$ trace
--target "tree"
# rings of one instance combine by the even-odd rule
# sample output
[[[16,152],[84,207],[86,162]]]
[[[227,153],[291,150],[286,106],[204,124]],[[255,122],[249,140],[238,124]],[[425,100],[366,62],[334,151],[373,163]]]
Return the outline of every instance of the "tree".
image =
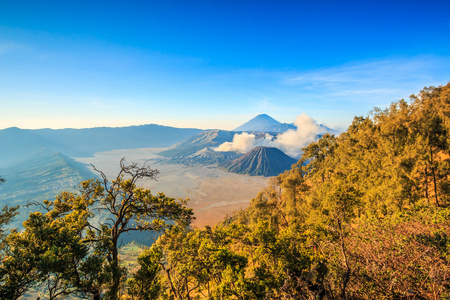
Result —
[[[94,300],[100,299],[104,296],[110,299],[118,299],[120,285],[126,271],[120,267],[118,252],[121,234],[132,231],[147,231],[160,232],[172,226],[174,222],[189,224],[192,218],[192,209],[187,208],[185,200],[177,201],[160,193],[155,196],[147,189],[136,187],[137,182],[143,178],[155,179],[157,171],[146,166],[140,167],[134,163],[126,165],[123,158],[120,162],[120,170],[115,179],[110,182],[104,173],[93,168],[99,172],[101,179],[93,179],[82,182],[78,193],[63,192],[52,201],[45,200],[41,207],[48,211],[44,214],[39,212],[32,213],[25,223],[25,231],[12,234],[7,240],[10,248],[8,259],[0,266],[0,274],[4,275],[2,279],[2,289],[6,291],[6,287],[14,287],[19,282],[23,282],[21,293],[36,283],[47,284],[54,292],[55,297],[72,293],[92,296]],[[20,264],[21,260],[32,264]],[[105,218],[100,222],[95,217]]]
[[[3,246],[3,242],[5,235],[5,231],[4,226],[11,222],[12,220],[19,212],[18,213],[19,206],[15,206],[11,207],[7,206],[4,206],[0,212],[0,251],[3,249],[2,244]]]
[[[119,266],[118,249],[120,236],[124,233],[132,231],[161,231],[172,225],[166,221],[172,220],[187,224],[191,221],[193,214],[192,209],[185,208],[186,200],[176,202],[174,198],[170,198],[161,193],[155,196],[151,194],[150,190],[136,187],[137,181],[143,178],[154,179],[158,171],[147,167],[138,167],[136,163],[126,166],[123,158],[120,162],[121,169],[115,180],[110,182],[104,173],[94,168],[101,176],[101,180],[90,181],[82,183],[83,190],[94,191],[91,198],[86,200],[98,205],[95,209],[99,211],[106,211],[110,216],[104,224],[97,226],[91,222],[88,225],[87,235],[89,240],[106,246],[107,252],[106,259],[111,275],[109,294],[110,299],[117,299],[123,271]]]
[[[62,296],[66,296],[77,291],[79,279],[75,280],[81,265],[87,262],[88,246],[82,243],[81,230],[84,222],[83,218],[70,220],[74,214],[56,218],[39,212],[31,213],[24,225],[25,230],[21,232],[13,231],[6,239],[9,250],[0,268],[1,281],[0,294],[0,299],[17,299],[32,287],[38,288],[41,282],[47,299],[55,299]]]
[[[4,258],[3,257],[3,253],[2,253],[4,246],[5,231],[4,226],[10,223],[12,220],[19,212],[18,213],[19,206],[15,206],[11,207],[7,206],[4,206],[0,212],[0,259]],[[0,184],[4,183],[6,181],[4,178],[0,177]]]
[[[138,258],[139,270],[127,281],[128,287],[128,292],[132,297],[132,299],[146,300],[157,299],[162,289],[161,278],[161,269],[160,262],[162,258],[162,252],[157,246],[153,245],[150,249],[141,254]]]
[[[422,163],[423,182],[425,193],[425,197],[429,203],[430,196],[433,196],[436,206],[446,205],[446,195],[449,192],[447,182],[449,170],[449,160],[448,155],[449,143],[449,129],[447,125],[449,122],[449,115],[442,112],[448,112],[448,90],[450,90],[450,84],[445,87],[436,88],[432,87],[423,90],[417,96],[411,95],[412,104],[415,108],[414,134],[416,135],[416,145],[418,154],[418,158]],[[440,94],[445,94],[447,91],[447,99]],[[429,191],[430,187],[431,193]]]

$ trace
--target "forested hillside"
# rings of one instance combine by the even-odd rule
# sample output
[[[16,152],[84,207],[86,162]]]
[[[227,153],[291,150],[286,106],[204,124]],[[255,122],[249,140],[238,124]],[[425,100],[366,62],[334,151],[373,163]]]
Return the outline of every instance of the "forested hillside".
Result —
[[[426,88],[408,101],[400,100],[384,110],[376,109],[367,117],[356,117],[350,127],[338,137],[328,134],[303,149],[303,156],[290,170],[273,178],[270,185],[253,199],[249,207],[227,217],[219,226],[193,229],[187,225],[191,212],[180,203],[161,195],[156,197],[141,189],[133,190],[133,183],[118,176],[116,190],[93,182],[84,183],[84,193],[77,197],[67,193],[45,205],[49,212],[44,215],[36,214],[28,222],[28,235],[14,234],[6,239],[0,271],[0,295],[10,295],[14,280],[18,278],[28,283],[27,274],[20,273],[20,262],[29,245],[34,247],[33,234],[42,239],[40,225],[53,234],[45,242],[53,246],[50,254],[38,247],[49,263],[29,266],[32,281],[41,285],[58,280],[58,288],[75,295],[90,295],[89,284],[95,287],[95,298],[124,299],[450,299],[450,293],[450,146],[450,85]],[[103,228],[94,228],[84,222],[92,211],[84,211],[93,203],[98,203],[115,212],[120,199],[132,199],[142,197],[139,206],[130,206],[129,215],[123,215],[131,227],[132,213],[149,230],[165,229],[165,233],[138,260],[139,270],[127,275],[112,254],[117,253],[117,228],[140,228],[107,225]],[[60,241],[62,233],[84,252],[74,254],[50,238]],[[52,265],[51,254],[60,251],[71,267],[62,269]],[[96,270],[90,269],[89,258],[95,263]],[[153,214],[158,222],[145,221]],[[71,223],[76,233],[68,234]],[[173,220],[175,226],[165,223],[166,219]],[[22,277],[11,276],[19,273]],[[76,261],[71,261],[71,253]]]
[[[425,89],[408,101],[398,101],[385,110],[375,109],[367,118],[357,117],[347,131],[337,137],[327,134],[304,149],[303,157],[292,169],[276,177],[267,188],[259,193],[248,208],[228,218],[219,226],[198,230],[176,227],[160,239],[139,261],[143,267],[132,280],[130,293],[140,299],[159,286],[159,292],[180,299],[208,298],[221,299],[444,299],[450,298],[450,220],[449,177],[450,85]]]

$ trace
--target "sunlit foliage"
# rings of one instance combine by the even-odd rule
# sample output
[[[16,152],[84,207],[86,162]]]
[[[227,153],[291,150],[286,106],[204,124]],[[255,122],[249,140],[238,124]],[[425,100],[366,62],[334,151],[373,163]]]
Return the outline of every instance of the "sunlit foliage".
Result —
[[[302,159],[289,170],[273,179],[270,184],[253,199],[249,207],[229,217],[216,227],[201,230],[179,229],[168,233],[158,241],[157,246],[163,257],[160,264],[164,271],[160,275],[167,288],[160,296],[181,299],[367,299],[391,298],[442,299],[450,297],[449,273],[450,257],[450,193],[450,152],[449,148],[450,116],[450,84],[444,87],[426,88],[408,101],[400,100],[384,110],[374,109],[368,117],[356,117],[347,131],[338,136],[326,134],[320,139],[304,148]],[[217,252],[227,253],[226,260],[214,260]]]
[[[23,233],[13,232],[7,237],[1,269],[2,283],[1,291],[8,291],[10,279],[26,288],[38,282],[46,282],[49,291],[86,291],[88,285],[97,289],[97,298],[124,299],[441,299],[450,299],[450,84],[442,87],[430,87],[411,97],[409,101],[401,100],[384,109],[375,109],[366,117],[355,117],[351,126],[339,136],[326,134],[303,149],[303,156],[290,170],[272,179],[266,188],[255,196],[248,208],[237,212],[213,228],[194,229],[189,226],[192,211],[162,194],[153,197],[149,191],[135,188],[134,183],[119,176],[113,183],[90,181],[83,183],[83,195],[63,193],[53,202],[45,202],[48,212],[31,214]],[[138,258],[138,271],[128,275],[127,283],[116,254],[118,236],[128,230],[159,230],[164,228],[166,233]],[[115,217],[97,227],[88,222],[94,204],[107,210]],[[174,227],[162,222],[164,218],[177,221]],[[73,280],[74,273],[83,274],[83,280]],[[61,263],[69,266],[66,271],[57,268]],[[122,202],[130,199],[130,209]],[[130,225],[133,218],[137,225]]]

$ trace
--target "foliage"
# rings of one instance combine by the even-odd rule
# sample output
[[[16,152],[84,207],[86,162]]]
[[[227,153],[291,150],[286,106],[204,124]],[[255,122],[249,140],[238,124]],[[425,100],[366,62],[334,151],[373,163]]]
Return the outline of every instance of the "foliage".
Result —
[[[162,194],[152,195],[150,191],[136,186],[138,180],[146,177],[153,179],[157,171],[147,167],[139,167],[135,164],[126,165],[123,159],[120,163],[120,171],[115,180],[109,182],[104,173],[100,172],[102,180],[89,180],[81,183],[79,193],[61,192],[54,201],[45,201],[40,205],[47,213],[36,212],[31,214],[24,224],[25,230],[21,232],[13,232],[6,239],[8,249],[7,254],[0,267],[0,297],[11,299],[16,299],[31,287],[41,288],[45,285],[46,297],[53,299],[75,293],[81,296],[89,296],[95,299],[107,298],[118,299],[120,287],[125,275],[125,269],[119,265],[118,247],[120,246],[120,237],[123,233],[136,230],[160,232],[172,226],[172,220],[188,225],[192,216],[192,210],[185,207],[185,200],[177,201]],[[94,220],[95,214],[106,213],[107,219],[98,225]]]
[[[175,227],[159,239],[153,248],[158,250],[160,267],[161,299],[370,299],[389,298],[442,299],[450,297],[449,273],[450,221],[449,143],[450,121],[450,84],[444,87],[426,88],[408,102],[402,100],[383,110],[375,109],[368,118],[356,117],[348,130],[337,137],[328,134],[304,148],[302,159],[289,170],[278,176],[252,200],[248,208],[240,211],[214,228],[194,229]]]
[[[162,257],[162,254],[157,247],[153,247],[142,254],[138,258],[138,263],[140,267],[138,271],[127,281],[128,285],[128,291],[132,298],[133,299],[140,299],[144,300],[157,299],[157,298],[161,292],[161,277],[159,274],[161,270],[159,263]]]
[[[12,221],[13,219],[18,213],[19,206],[15,206],[11,207],[7,206],[4,206],[0,212],[0,255],[3,255],[2,251],[4,250],[4,239],[6,235],[5,233],[6,231],[4,227]],[[2,178],[0,178],[0,184],[1,182]],[[4,256],[0,256],[1,259]]]
[[[450,210],[430,207],[418,210],[399,213],[394,214],[380,221],[376,219],[359,220],[355,227],[351,232],[348,238],[349,252],[353,267],[353,276],[352,289],[359,298],[399,298],[411,295],[428,299],[447,299],[450,295],[450,288],[447,277],[450,272],[449,258],[450,242],[450,224],[449,220]]]

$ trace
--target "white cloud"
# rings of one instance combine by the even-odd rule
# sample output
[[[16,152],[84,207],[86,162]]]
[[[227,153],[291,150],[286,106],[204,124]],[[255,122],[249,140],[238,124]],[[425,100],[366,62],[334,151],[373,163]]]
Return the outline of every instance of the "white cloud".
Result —
[[[220,145],[216,150],[217,151],[232,151],[236,152],[245,153],[252,149],[253,148],[255,144],[255,140],[256,136],[253,134],[249,134],[244,132],[241,134],[235,134],[232,142],[226,142]]]
[[[318,96],[327,97],[330,99],[338,100],[345,99],[346,102],[350,101],[361,100],[360,96],[364,96],[364,100],[371,100],[379,102],[382,99],[393,101],[409,96],[412,92],[417,92],[425,86],[445,84],[448,80],[450,63],[450,58],[425,56],[410,58],[389,59],[366,62],[360,62],[294,74],[286,75],[282,83],[288,86],[301,88],[305,90],[313,90]]]
[[[283,150],[292,156],[298,156],[300,153],[300,149],[315,139],[320,130],[320,128],[317,124],[312,118],[305,114],[300,114],[302,115],[296,117],[296,119],[294,123],[297,128],[295,131],[291,129],[280,135],[275,139],[275,144]]]

